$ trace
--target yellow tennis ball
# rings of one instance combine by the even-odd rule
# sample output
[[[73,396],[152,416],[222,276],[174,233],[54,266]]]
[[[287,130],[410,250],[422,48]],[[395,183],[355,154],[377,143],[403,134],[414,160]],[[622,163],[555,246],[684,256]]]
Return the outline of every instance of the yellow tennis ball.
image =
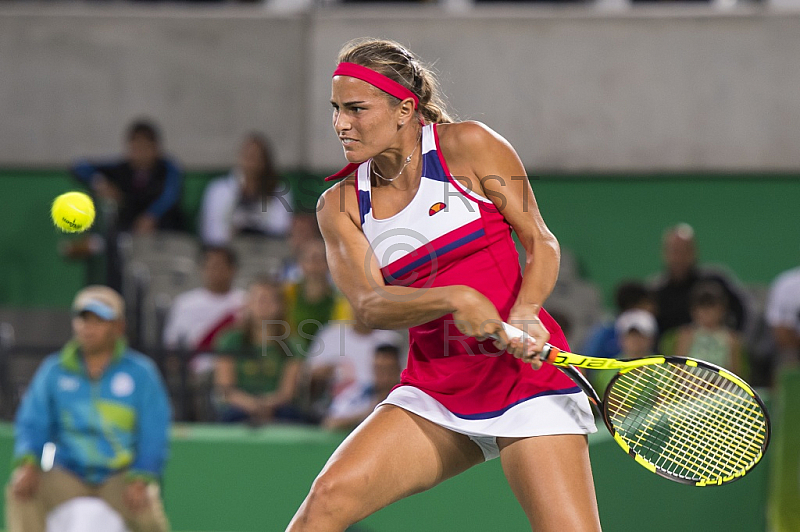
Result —
[[[95,218],[95,209],[92,199],[86,194],[79,192],[68,192],[57,197],[52,204],[51,212],[51,216],[54,223],[58,228],[65,232],[72,233],[78,233],[87,230],[92,224]]]

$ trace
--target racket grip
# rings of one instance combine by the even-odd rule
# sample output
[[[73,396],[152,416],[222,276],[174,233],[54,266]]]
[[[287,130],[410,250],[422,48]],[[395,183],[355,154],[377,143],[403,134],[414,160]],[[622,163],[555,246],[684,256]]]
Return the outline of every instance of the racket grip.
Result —
[[[551,344],[546,343],[538,357],[543,361],[553,362],[557,356],[560,350]],[[503,328],[509,339],[521,338],[526,339],[528,335],[521,330],[503,321]]]

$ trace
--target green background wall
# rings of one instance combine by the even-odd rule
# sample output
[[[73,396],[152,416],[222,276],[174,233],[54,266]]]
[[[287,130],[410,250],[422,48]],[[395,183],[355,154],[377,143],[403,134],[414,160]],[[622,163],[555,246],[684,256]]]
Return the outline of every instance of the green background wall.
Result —
[[[725,264],[747,283],[768,283],[781,271],[800,264],[800,226],[796,209],[800,203],[800,180],[791,175],[679,175],[615,176],[541,175],[531,181],[546,221],[563,246],[574,252],[585,276],[599,285],[608,301],[616,283],[623,278],[648,276],[660,269],[660,236],[666,226],[683,221],[695,226],[702,261]],[[66,307],[85,277],[83,264],[66,262],[56,252],[58,241],[65,238],[54,230],[48,220],[49,202],[58,194],[78,187],[64,170],[0,170],[0,188],[3,201],[3,222],[0,229],[0,306]],[[317,195],[325,186],[320,177],[294,173],[289,175],[300,206],[312,209]],[[213,171],[188,175],[183,203],[191,221],[195,220],[203,189]]]

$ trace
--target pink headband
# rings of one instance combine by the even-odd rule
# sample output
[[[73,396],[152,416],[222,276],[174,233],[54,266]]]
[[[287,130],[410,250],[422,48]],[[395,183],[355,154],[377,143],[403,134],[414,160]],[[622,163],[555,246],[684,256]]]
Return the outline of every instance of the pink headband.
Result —
[[[346,62],[342,62],[337,67],[332,76],[347,76],[362,80],[370,84],[392,96],[402,100],[410,98],[414,101],[414,108],[417,109],[419,104],[419,98],[413,92],[397,82],[367,67],[352,63]]]
[[[366,82],[385,92],[390,95],[402,100],[410,98],[414,101],[414,108],[417,109],[419,104],[419,98],[410,90],[393,80],[367,67],[347,62],[342,62],[337,67],[332,76],[346,76],[355,78]],[[350,163],[334,174],[325,178],[325,181],[333,180],[348,176],[353,173],[359,165],[355,163]]]

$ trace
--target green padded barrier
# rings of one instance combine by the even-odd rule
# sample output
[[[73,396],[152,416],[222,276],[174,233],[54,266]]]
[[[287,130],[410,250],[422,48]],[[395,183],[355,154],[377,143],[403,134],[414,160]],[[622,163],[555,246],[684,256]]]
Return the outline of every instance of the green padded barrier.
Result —
[[[296,427],[271,427],[257,430],[238,426],[180,425],[173,429],[171,456],[165,476],[164,495],[166,508],[174,530],[187,532],[282,531],[303,499],[312,481],[342,437],[312,428]],[[759,532],[764,530],[768,465],[762,464],[741,480],[721,487],[697,488],[671,482],[646,471],[623,453],[602,427],[600,432],[590,437],[590,450],[601,518],[605,532],[629,532],[643,530],[650,532],[738,531]],[[504,479],[499,459],[476,467],[426,492],[401,501],[369,517],[352,530],[365,532],[451,532],[519,531],[529,529],[525,517]],[[0,477],[8,479],[8,466],[12,448],[12,431],[9,425],[0,426]]]

